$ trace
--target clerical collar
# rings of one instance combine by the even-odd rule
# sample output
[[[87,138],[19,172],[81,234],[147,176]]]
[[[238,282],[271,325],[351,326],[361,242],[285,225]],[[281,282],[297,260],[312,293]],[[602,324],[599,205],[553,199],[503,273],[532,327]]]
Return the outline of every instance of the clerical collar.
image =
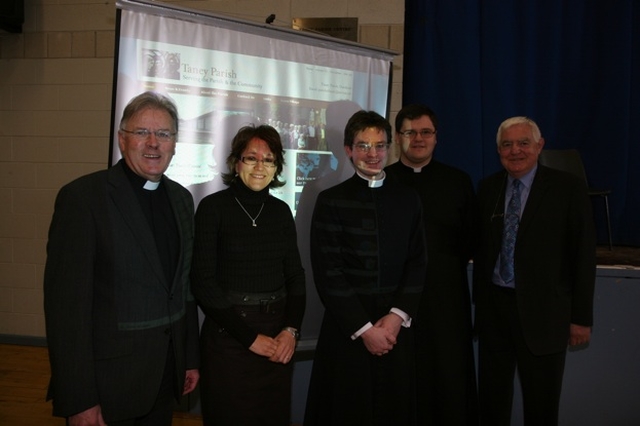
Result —
[[[403,160],[403,158],[402,157],[399,161],[406,167],[413,170],[414,173],[421,173],[423,169],[431,164],[431,158],[430,161],[426,164],[424,165],[419,167],[415,167],[407,164]]]
[[[142,177],[137,174],[131,169],[123,158],[118,161],[122,166],[129,180],[135,188],[142,188],[149,191],[155,191],[160,185],[161,181],[155,182],[150,181]]]
[[[380,174],[380,178],[376,179],[372,179],[369,177],[362,174],[358,171],[356,171],[357,175],[363,179],[367,181],[369,189],[370,188],[378,188],[383,186],[384,180],[386,178],[386,174],[383,170]]]
[[[145,190],[154,191],[159,187],[161,181],[155,182],[147,180],[144,185],[143,187]]]

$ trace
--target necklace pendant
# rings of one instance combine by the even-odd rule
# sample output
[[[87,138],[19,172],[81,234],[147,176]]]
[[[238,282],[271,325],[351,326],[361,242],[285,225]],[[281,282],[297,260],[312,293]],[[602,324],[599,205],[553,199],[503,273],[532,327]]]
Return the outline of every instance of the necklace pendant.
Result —
[[[256,221],[262,212],[262,211],[264,207],[264,201],[258,213],[255,217],[255,218],[251,216],[242,204],[238,199],[236,196],[235,199],[238,204],[247,216],[252,222],[252,227],[257,227]]]

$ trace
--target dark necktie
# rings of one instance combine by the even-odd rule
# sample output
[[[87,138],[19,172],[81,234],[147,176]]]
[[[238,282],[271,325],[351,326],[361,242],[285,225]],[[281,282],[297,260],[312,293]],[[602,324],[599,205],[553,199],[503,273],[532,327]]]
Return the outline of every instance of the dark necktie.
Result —
[[[504,222],[503,239],[500,257],[500,274],[503,281],[511,287],[513,286],[514,274],[514,252],[517,232],[518,232],[521,203],[520,197],[521,193],[521,182],[515,178],[512,183],[512,191],[511,198],[508,204]]]

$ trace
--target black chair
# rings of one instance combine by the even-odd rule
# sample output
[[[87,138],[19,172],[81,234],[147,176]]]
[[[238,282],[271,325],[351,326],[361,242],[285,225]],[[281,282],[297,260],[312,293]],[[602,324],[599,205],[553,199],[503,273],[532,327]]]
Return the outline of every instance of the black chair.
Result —
[[[588,188],[588,192],[591,197],[601,197],[604,201],[607,224],[609,250],[613,250],[612,238],[608,197],[612,191],[608,189],[596,189],[589,187],[588,181],[582,160],[579,152],[575,149],[551,150],[543,149],[539,156],[539,163],[548,167],[565,171],[573,174],[583,179],[587,184]]]

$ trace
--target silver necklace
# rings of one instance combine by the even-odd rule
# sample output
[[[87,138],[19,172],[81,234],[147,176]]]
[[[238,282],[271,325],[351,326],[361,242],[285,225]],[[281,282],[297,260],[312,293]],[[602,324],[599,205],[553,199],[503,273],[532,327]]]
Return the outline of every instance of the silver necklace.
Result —
[[[256,221],[260,215],[264,207],[264,201],[258,213],[255,217],[255,218],[250,215],[244,207],[237,197],[234,197],[239,206],[240,206],[246,215],[251,219],[253,227],[257,227]]]

